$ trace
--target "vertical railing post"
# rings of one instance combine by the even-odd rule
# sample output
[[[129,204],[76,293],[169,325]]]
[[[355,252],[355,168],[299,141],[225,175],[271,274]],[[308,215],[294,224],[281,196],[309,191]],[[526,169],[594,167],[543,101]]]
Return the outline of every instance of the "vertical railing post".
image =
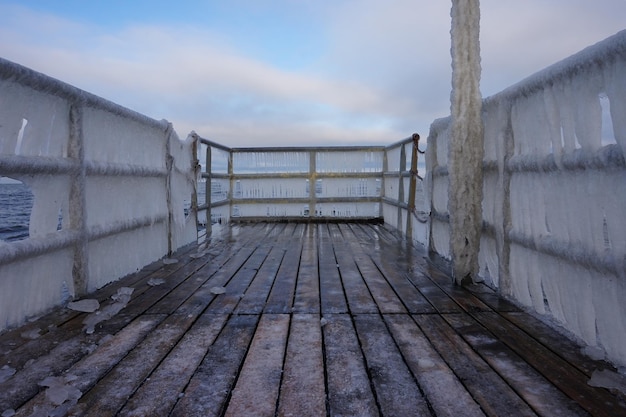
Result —
[[[406,170],[406,155],[405,146],[406,145],[402,144],[400,150],[399,170],[398,185],[398,200],[399,204],[397,210],[397,224],[396,226],[397,230],[402,231],[402,203],[404,203],[404,179],[403,174]],[[408,222],[408,215],[407,220]]]
[[[233,205],[233,192],[235,183],[234,182],[233,155],[233,150],[229,148],[228,154],[228,158],[227,169],[229,180],[229,188],[227,196],[228,203],[229,209],[229,217],[233,216],[232,215]]]
[[[207,238],[211,236],[212,232],[212,218],[211,220],[212,213],[211,209],[212,199],[212,174],[212,148],[210,144],[209,144],[206,151],[205,158],[205,171],[207,175],[205,182],[205,204],[207,208],[206,211],[206,226],[205,224]]]
[[[317,178],[316,169],[316,156],[317,154],[315,150],[311,150],[309,153],[309,217],[315,216],[317,213],[316,206],[317,202],[316,189],[316,182]]]
[[[69,213],[70,229],[78,233],[78,237],[74,251],[74,257],[72,270],[74,291],[74,295],[78,297],[86,294],[88,290],[88,241],[86,213],[86,198],[85,194],[86,174],[84,151],[83,110],[82,104],[77,103],[70,106],[70,130],[68,152],[68,157],[79,163],[79,169],[70,175]]]
[[[412,136],[413,143],[411,155],[411,161],[409,190],[408,209],[407,218],[406,233],[407,237],[412,238],[412,216],[415,212],[416,208],[415,205],[416,187],[418,160],[418,148],[420,136],[416,132]]]

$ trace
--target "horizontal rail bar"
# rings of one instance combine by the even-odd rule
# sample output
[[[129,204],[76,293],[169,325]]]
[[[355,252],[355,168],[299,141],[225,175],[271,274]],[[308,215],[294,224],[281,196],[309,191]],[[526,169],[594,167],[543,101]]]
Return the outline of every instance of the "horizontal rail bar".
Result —
[[[75,160],[67,158],[60,158],[44,157],[26,156],[12,155],[10,156],[0,156],[0,174],[4,175],[17,174],[46,174],[53,175],[74,173],[80,171],[80,164]]]
[[[201,144],[204,144],[209,146],[215,148],[228,152],[231,152],[231,148],[213,141],[198,136],[198,138]]]
[[[295,198],[234,198],[231,200],[233,205],[242,204],[307,204],[312,200],[308,197],[299,197]],[[316,203],[359,203],[380,202],[381,197],[375,196],[365,196],[361,197],[316,197]]]
[[[300,152],[304,153],[311,152],[318,152],[322,153],[327,152],[345,152],[349,151],[370,152],[385,152],[385,147],[380,145],[368,146],[362,146],[354,145],[352,146],[324,146],[316,147],[312,146],[296,147],[245,147],[231,148],[233,153],[272,153],[295,152]]]
[[[89,229],[87,234],[90,241],[100,239],[117,234],[155,225],[158,224],[165,223],[168,219],[167,214],[162,216],[152,217],[146,217],[139,219],[133,219],[129,221],[116,222],[106,226],[107,227],[97,226],[93,226]]]
[[[336,216],[338,217],[318,216],[238,216],[236,217],[230,217],[231,221],[235,223],[254,222],[267,222],[278,223],[299,222],[297,223],[305,222],[309,222],[313,223],[317,222],[332,223],[336,222],[339,223],[369,223],[380,224],[384,223],[384,219],[380,217],[360,216],[362,217],[344,217]]]
[[[164,168],[158,168],[141,166],[129,164],[119,164],[111,163],[91,162],[89,161],[85,163],[86,167],[86,173],[89,175],[112,176],[128,176],[151,177],[167,177],[167,170]]]
[[[80,235],[78,232],[70,230],[62,230],[49,235],[44,238],[30,239],[15,242],[5,243],[0,241],[0,246],[2,249],[0,252],[0,265],[7,264],[17,261],[23,260],[51,253],[73,246],[78,242]]]
[[[41,92],[53,95],[67,100],[74,103],[81,103],[87,106],[108,111],[113,114],[137,121],[143,124],[158,128],[164,131],[167,129],[169,123],[164,120],[159,121],[95,95],[87,92],[64,82],[5,59],[0,58],[0,79],[15,82]]]

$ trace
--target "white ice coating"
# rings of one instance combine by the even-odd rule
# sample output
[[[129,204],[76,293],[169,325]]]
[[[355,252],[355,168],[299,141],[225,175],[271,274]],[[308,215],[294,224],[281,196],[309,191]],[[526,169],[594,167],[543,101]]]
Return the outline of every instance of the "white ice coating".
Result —
[[[448,158],[450,189],[448,199],[448,210],[450,214],[450,249],[453,274],[457,283],[467,280],[474,280],[478,271],[478,255],[482,222],[481,206],[482,194],[483,127],[481,117],[482,98],[480,91],[480,46],[479,41],[480,9],[478,0],[452,0],[452,28],[451,32],[452,44],[451,134]]]
[[[624,158],[626,147],[626,30],[570,57],[483,101],[484,138],[483,223],[479,261],[481,277],[528,308],[551,317],[589,346],[604,351],[608,359],[621,366],[626,365],[626,255],[625,217],[626,205],[626,164]],[[432,208],[431,249],[450,258],[447,245],[450,234],[446,211],[449,169],[446,152],[452,124],[448,118],[436,121],[431,127],[428,154]]]
[[[196,179],[193,135],[182,142],[166,121],[157,121],[0,58],[0,175],[22,180],[30,189],[34,197],[28,240],[10,243],[0,242],[0,330],[20,324],[26,319],[133,272],[196,239],[196,211],[190,208]]]

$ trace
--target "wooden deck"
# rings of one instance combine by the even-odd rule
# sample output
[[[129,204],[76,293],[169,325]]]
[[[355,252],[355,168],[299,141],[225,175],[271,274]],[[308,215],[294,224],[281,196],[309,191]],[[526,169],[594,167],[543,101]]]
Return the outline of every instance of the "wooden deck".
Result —
[[[164,265],[161,261],[94,294],[101,304],[99,315],[62,309],[0,336],[0,415],[32,415],[145,416],[413,416],[531,416],[626,415],[624,400],[608,390],[587,385],[592,373],[611,366],[582,356],[579,347],[481,286],[469,290],[452,285],[451,279],[431,264],[425,254],[407,246],[384,226],[364,224],[256,224],[225,227],[213,236],[207,249],[194,247],[177,254],[178,263]],[[126,306],[122,286],[135,289]],[[96,325],[90,333],[86,321]]]

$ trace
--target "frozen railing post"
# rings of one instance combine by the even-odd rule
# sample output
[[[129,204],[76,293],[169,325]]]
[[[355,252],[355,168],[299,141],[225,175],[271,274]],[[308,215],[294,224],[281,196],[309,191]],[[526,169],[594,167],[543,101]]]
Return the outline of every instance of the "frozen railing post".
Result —
[[[453,274],[457,284],[470,283],[476,279],[479,267],[478,260],[482,222],[482,170],[483,150],[482,99],[479,87],[481,67],[480,62],[479,27],[480,13],[478,0],[452,0],[452,49],[452,87],[451,102],[452,132],[449,150],[449,193],[448,208],[450,215],[450,247],[453,265]]]
[[[624,158],[626,131],[623,114],[626,107],[626,29],[482,101],[482,112],[484,127],[482,173],[482,228],[478,260],[480,278],[522,305],[549,316],[581,340],[620,366],[626,366],[626,318],[623,301],[626,297],[626,237],[623,232],[626,203],[626,162]],[[452,183],[451,151],[453,131],[452,116],[432,123],[430,132],[427,162],[432,212],[429,248],[446,258],[451,259],[452,204],[447,200],[459,195]]]
[[[0,58],[0,175],[20,180],[32,190],[34,202],[30,215],[29,238],[14,242],[0,242],[0,330],[23,323],[27,317],[38,314],[131,273],[197,239],[195,206],[187,210],[189,200],[193,201],[196,176],[193,137],[181,142],[169,123],[152,119],[49,77]]]

